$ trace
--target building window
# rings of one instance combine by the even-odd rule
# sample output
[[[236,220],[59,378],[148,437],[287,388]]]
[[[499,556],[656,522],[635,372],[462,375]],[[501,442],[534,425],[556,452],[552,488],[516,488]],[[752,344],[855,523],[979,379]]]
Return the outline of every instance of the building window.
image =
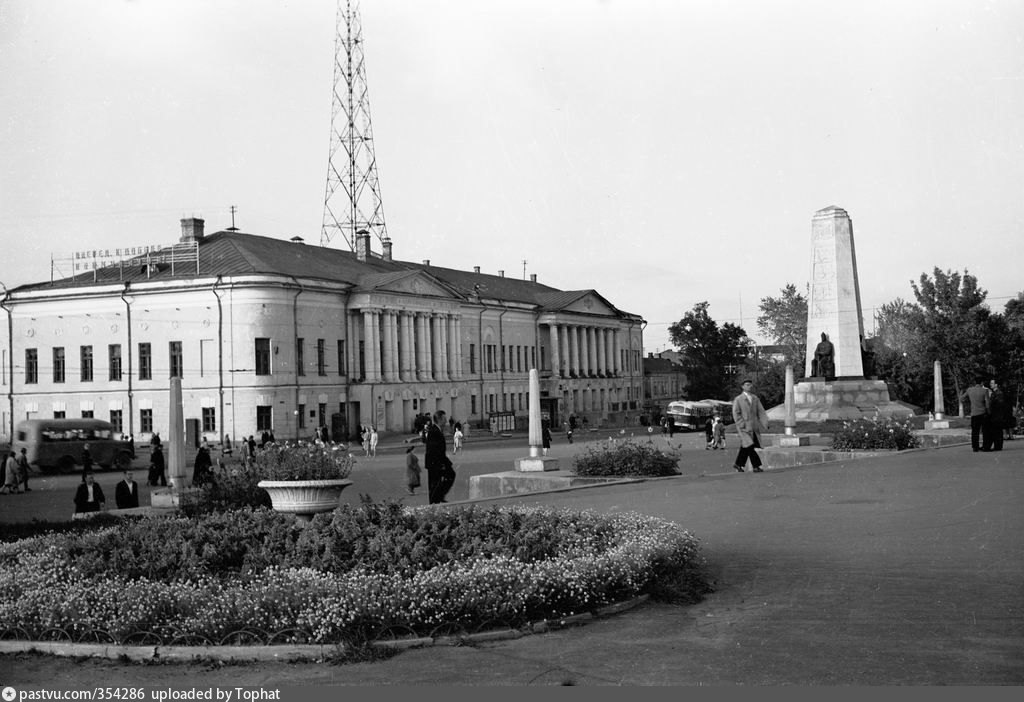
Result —
[[[139,380],[152,380],[152,355],[150,343],[140,343],[138,348],[139,354]]]
[[[270,338],[255,338],[255,374],[259,376],[262,375],[270,375],[271,371],[271,359]]]
[[[299,429],[304,429],[306,426],[306,418],[305,416],[306,408],[305,404],[297,404],[297,420]]]
[[[63,347],[53,347],[53,383],[65,383],[65,351]]]
[[[338,374],[342,376],[346,375],[345,356],[345,342],[343,339],[337,341],[337,352]]]
[[[80,356],[81,382],[91,382],[93,379],[93,347],[90,345],[80,347]]]
[[[108,346],[109,376],[109,381],[122,381],[122,369],[121,348],[121,344],[112,344]]]
[[[476,361],[476,345],[470,342],[469,347],[469,372],[475,374],[477,362]]]
[[[471,415],[477,415],[477,395],[472,393],[471,398],[471,412],[470,410]]]
[[[152,409],[140,409],[140,432],[145,433],[153,433],[153,413]]]
[[[38,381],[38,352],[36,348],[27,348],[25,352],[25,384],[36,384]]]
[[[272,407],[270,406],[261,405],[256,407],[256,427],[257,431],[272,431]]]
[[[296,338],[296,350],[295,354],[296,358],[296,371],[297,375],[303,376],[305,375],[304,368],[304,338]]]
[[[360,340],[358,346],[359,380],[365,380],[366,376],[365,340]]]
[[[212,407],[202,407],[202,432],[216,432],[216,410]]]
[[[56,419],[62,419],[66,418],[66,412],[63,410],[55,410],[53,414],[53,418]]]
[[[119,409],[115,410],[113,409],[109,411],[109,421],[113,426],[113,430],[118,433],[123,433],[123,411]]]
[[[170,341],[169,345],[170,377],[183,377],[183,366],[182,345],[182,341]]]
[[[319,376],[326,376],[326,352],[325,339],[317,339],[317,371]]]
[[[94,411],[92,410],[82,410],[81,413],[81,417],[84,418],[94,418]]]

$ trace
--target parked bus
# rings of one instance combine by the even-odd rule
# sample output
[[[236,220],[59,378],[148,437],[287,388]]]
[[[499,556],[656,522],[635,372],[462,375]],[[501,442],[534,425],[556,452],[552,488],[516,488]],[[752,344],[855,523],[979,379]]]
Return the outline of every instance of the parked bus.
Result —
[[[707,419],[717,414],[722,418],[723,423],[728,425],[733,422],[731,402],[710,399],[698,401],[676,401],[669,403],[666,413],[677,430],[695,431],[704,429]]]
[[[130,466],[135,454],[132,442],[123,439],[110,422],[87,418],[73,419],[31,419],[17,423],[12,449],[18,454],[24,446],[29,464],[45,472],[56,470],[70,472],[81,463],[83,448],[88,444],[92,463],[96,469]]]

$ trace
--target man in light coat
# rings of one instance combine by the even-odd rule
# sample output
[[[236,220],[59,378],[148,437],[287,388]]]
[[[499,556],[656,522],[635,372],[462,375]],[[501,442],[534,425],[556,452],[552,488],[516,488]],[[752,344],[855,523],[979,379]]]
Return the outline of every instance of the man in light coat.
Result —
[[[767,431],[768,427],[768,416],[760,400],[753,392],[753,382],[749,379],[742,382],[742,391],[733,401],[732,411],[739,438],[740,448],[733,467],[740,472],[745,472],[744,466],[749,458],[753,468],[753,472],[763,472],[761,467],[762,463],[756,449],[761,448],[760,437],[762,432]]]

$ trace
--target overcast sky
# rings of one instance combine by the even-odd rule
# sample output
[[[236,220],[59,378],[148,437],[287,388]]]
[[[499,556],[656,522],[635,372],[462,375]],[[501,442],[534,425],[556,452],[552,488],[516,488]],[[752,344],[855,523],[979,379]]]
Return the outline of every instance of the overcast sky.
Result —
[[[810,275],[811,217],[830,204],[846,209],[853,221],[866,330],[872,331],[871,309],[899,297],[912,300],[910,281],[937,267],[975,274],[997,311],[1024,286],[1024,1],[893,0],[852,2],[737,0],[364,0],[361,9],[370,101],[384,214],[396,258],[520,277],[525,273],[559,289],[595,289],[618,307],[645,317],[647,352],[669,348],[667,327],[705,299],[713,319],[741,324],[755,338],[759,301],[793,282],[803,292]],[[328,158],[335,23],[335,0],[0,0],[0,281],[8,287],[50,279],[50,259],[79,249],[174,243],[184,216],[205,217],[207,233],[231,226],[230,206],[237,205],[236,225],[250,233],[319,244]]]

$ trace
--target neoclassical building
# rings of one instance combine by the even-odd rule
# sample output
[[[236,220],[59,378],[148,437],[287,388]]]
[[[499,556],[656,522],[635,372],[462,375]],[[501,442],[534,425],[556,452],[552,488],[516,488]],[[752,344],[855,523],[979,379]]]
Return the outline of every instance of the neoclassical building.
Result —
[[[175,244],[65,278],[11,289],[0,304],[7,318],[2,375],[6,403],[0,435],[8,439],[17,421],[27,418],[90,416],[109,420],[139,441],[168,428],[168,378],[181,377],[185,422],[213,443],[271,430],[277,438],[306,438],[316,428],[327,425],[335,438],[350,438],[361,425],[374,425],[382,432],[411,433],[417,415],[440,410],[470,426],[501,430],[526,424],[530,368],[540,370],[542,413],[558,427],[572,414],[595,425],[637,417],[642,403],[642,317],[619,310],[594,290],[562,291],[530,280],[439,267],[428,261],[415,263],[393,260],[390,242],[378,253],[371,250],[369,235],[359,236],[355,253],[232,231],[205,234],[203,219],[182,219],[181,239]]]

